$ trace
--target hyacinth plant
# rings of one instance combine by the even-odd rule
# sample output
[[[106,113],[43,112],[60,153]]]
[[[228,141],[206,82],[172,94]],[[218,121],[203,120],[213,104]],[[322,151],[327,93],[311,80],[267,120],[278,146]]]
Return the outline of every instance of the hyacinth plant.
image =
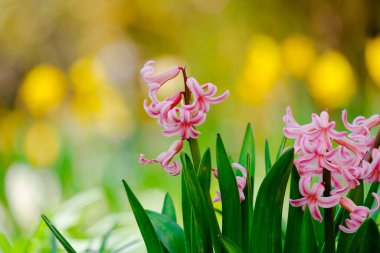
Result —
[[[179,136],[168,149],[153,159],[148,159],[141,153],[139,160],[141,164],[159,164],[169,175],[181,177],[182,212],[183,222],[177,222],[175,206],[168,192],[165,197],[161,213],[145,210],[134,195],[127,182],[123,180],[125,190],[148,252],[259,252],[380,252],[380,237],[378,228],[374,220],[378,216],[380,199],[377,194],[380,180],[380,134],[373,136],[370,131],[380,124],[380,115],[374,115],[370,118],[358,117],[350,124],[347,120],[347,112],[343,110],[342,119],[347,132],[335,131],[335,122],[329,121],[328,111],[323,111],[319,116],[313,113],[311,123],[302,126],[294,119],[291,109],[287,107],[284,119],[284,137],[279,147],[274,164],[272,165],[267,142],[265,148],[265,169],[266,175],[254,199],[255,168],[255,148],[253,132],[250,123],[246,128],[239,157],[235,161],[228,154],[219,133],[216,139],[216,167],[211,164],[211,152],[208,147],[201,156],[197,139],[201,133],[195,129],[204,122],[212,104],[220,103],[228,97],[228,91],[216,96],[217,88],[212,82],[201,85],[193,77],[188,77],[184,67],[176,66],[157,74],[153,66],[153,61],[148,61],[142,69],[141,74],[149,89],[149,100],[144,101],[145,111],[163,127],[163,136]],[[157,99],[157,91],[168,81],[175,78],[183,78],[185,89],[163,100]],[[44,215],[43,217],[50,229],[68,252],[76,252],[73,248]],[[282,221],[282,212],[288,180],[290,184],[289,207],[287,222]],[[219,184],[219,192],[210,193],[212,174]],[[191,155],[181,152],[185,141],[190,145]],[[285,147],[286,139],[294,139],[294,147]],[[222,205],[222,210],[215,210],[213,203],[220,201]],[[180,161],[176,160],[175,156],[180,156]]]

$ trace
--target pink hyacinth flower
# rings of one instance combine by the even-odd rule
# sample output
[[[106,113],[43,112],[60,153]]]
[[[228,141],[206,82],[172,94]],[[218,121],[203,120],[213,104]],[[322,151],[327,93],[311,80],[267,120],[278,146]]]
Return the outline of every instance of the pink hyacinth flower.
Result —
[[[358,206],[350,199],[346,197],[342,198],[340,201],[340,205],[350,213],[350,219],[345,220],[347,227],[343,226],[344,225],[339,225],[339,227],[343,232],[348,233],[353,233],[357,230],[367,217],[369,213],[372,213],[377,210],[379,206],[380,200],[379,196],[375,193],[372,193],[372,195],[375,199],[376,200],[376,204],[374,208],[372,209],[367,208],[369,207],[362,206]]]
[[[364,175],[363,180],[370,183],[375,182],[379,182],[380,180],[380,150],[378,149],[373,149],[372,154],[372,162],[370,163],[366,161],[363,161],[363,171]]]
[[[347,112],[345,109],[342,113],[342,120],[346,128],[352,132],[348,135],[351,137],[358,136],[364,136],[369,137],[370,135],[370,130],[374,127],[380,124],[380,115],[376,114],[367,119],[365,117],[361,116],[357,117],[354,119],[352,124],[348,123],[347,118]]]
[[[142,164],[148,164],[159,163],[170,175],[175,176],[180,174],[182,169],[182,168],[179,162],[175,161],[172,164],[171,162],[174,156],[182,150],[183,146],[183,140],[177,140],[173,142],[173,144],[169,147],[168,151],[163,152],[158,155],[156,159],[146,159],[144,155],[145,154],[140,154],[140,157],[139,162]]]
[[[305,197],[295,200],[290,199],[290,204],[296,207],[302,206],[303,211],[307,204],[311,214],[314,219],[322,223],[322,217],[320,212],[319,207],[320,206],[324,208],[330,208],[335,206],[340,200],[340,196],[336,195],[327,197],[323,197],[323,195],[325,188],[321,183],[314,183],[312,187],[310,187],[312,177],[305,176],[300,179],[299,183],[299,187],[300,193]]]
[[[234,163],[233,162],[232,167],[238,170],[242,173],[242,176],[236,176],[237,185],[239,193],[240,202],[243,202],[245,199],[244,193],[243,191],[246,185],[247,173],[245,168],[239,164],[238,163]],[[216,195],[213,200],[213,202],[220,202],[221,200],[221,195],[219,191],[216,191]],[[216,168],[213,168],[212,171],[216,179],[217,178],[218,180],[218,172]]]
[[[176,66],[172,67],[165,71],[159,74],[156,74],[156,72],[153,66],[151,65],[155,62],[153,61],[148,61],[140,71],[140,73],[145,82],[149,84],[155,83],[161,86],[166,82],[174,78],[178,75],[182,68],[183,67]]]
[[[216,104],[222,102],[229,95],[229,91],[227,89],[222,95],[215,97],[214,96],[217,91],[217,87],[213,84],[212,83],[208,83],[201,85],[197,82],[195,78],[188,78],[186,82],[186,84],[192,94],[194,98],[194,102],[190,105],[190,108],[197,110],[198,112],[199,110],[205,113],[209,111],[210,105],[211,104]]]
[[[206,119],[206,115],[201,111],[195,112],[195,113],[183,107],[176,107],[169,111],[168,116],[168,120],[169,124],[163,132],[164,135],[168,136],[177,135],[181,137],[181,139],[197,138],[200,132],[195,130],[194,126],[198,126],[202,124]]]

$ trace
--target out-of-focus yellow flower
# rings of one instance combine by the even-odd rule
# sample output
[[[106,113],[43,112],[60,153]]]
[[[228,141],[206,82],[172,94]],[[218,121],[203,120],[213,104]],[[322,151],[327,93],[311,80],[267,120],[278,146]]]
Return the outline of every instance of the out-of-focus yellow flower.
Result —
[[[297,34],[289,37],[284,41],[282,47],[283,59],[285,67],[289,74],[297,78],[304,78],[314,61],[316,57],[316,49],[314,44],[308,37],[301,35]]]
[[[324,54],[320,57],[312,68],[308,79],[309,83],[310,92],[313,97],[321,106],[329,108],[337,108],[346,106],[351,100],[357,89],[353,71],[351,66],[347,59],[340,53],[335,51],[331,51]]]
[[[34,166],[39,167],[46,167],[52,165],[56,160],[59,154],[60,148],[60,142],[58,134],[55,127],[47,122],[39,121],[30,126],[27,130],[25,136],[23,146],[26,157],[29,163]]]
[[[26,76],[24,80],[21,85],[19,92],[19,97],[24,104],[31,113],[35,116],[41,116],[59,105],[63,100],[65,96],[66,92],[66,83],[64,75],[59,69],[53,66],[45,64],[37,66],[30,71]]]
[[[238,95],[247,102],[257,104],[262,102],[271,90],[276,82],[280,77],[282,64],[280,49],[277,43],[270,37],[263,35],[257,35],[253,37],[248,50],[246,62],[237,84]]]
[[[372,79],[374,80],[378,87],[380,87],[380,36],[379,36],[375,38],[367,41],[367,43],[365,53],[365,58],[368,71]]]
[[[71,109],[77,120],[85,125],[89,124],[108,136],[117,138],[124,137],[130,133],[134,124],[131,120],[130,112],[125,100],[118,90],[116,86],[110,84],[106,77],[104,66],[97,58],[83,58],[76,61],[73,65],[70,71],[70,75],[72,83],[73,94],[71,102]]]

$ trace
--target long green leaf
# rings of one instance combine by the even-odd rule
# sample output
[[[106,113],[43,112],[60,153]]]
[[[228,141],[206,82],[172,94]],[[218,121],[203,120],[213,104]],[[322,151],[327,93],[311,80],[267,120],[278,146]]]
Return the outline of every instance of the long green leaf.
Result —
[[[175,222],[176,222],[176,216],[175,207],[172,199],[169,193],[166,193],[164,200],[163,208],[162,209],[161,213],[166,215],[170,218]]]
[[[153,226],[141,204],[140,203],[124,179],[123,184],[130,204],[133,212],[146,246],[148,253],[162,253],[163,251],[161,244],[157,236]]]
[[[289,149],[280,157],[271,169],[260,186],[256,201],[254,212],[252,230],[253,235],[251,239],[249,252],[262,252],[269,253],[273,252],[277,253],[282,251],[282,240],[281,236],[282,232],[281,226],[282,220],[282,210],[285,192],[290,173],[293,166],[294,153],[294,149]]]
[[[186,185],[185,177],[185,173],[182,173],[181,178],[181,183],[182,203],[182,212],[183,222],[185,241],[185,247],[186,253],[188,253],[193,252],[192,248],[191,239],[191,234],[192,218],[191,201]]]
[[[10,252],[12,247],[6,235],[0,232],[0,252],[2,249],[2,252]]]
[[[289,204],[288,218],[285,241],[284,250],[285,253],[289,253],[298,252],[294,250],[299,247],[300,243],[301,230],[302,226],[302,222],[304,214],[301,208],[297,207],[293,207],[293,206]],[[298,199],[302,197],[300,193],[298,188],[300,177],[297,170],[295,166],[293,166],[291,174],[290,193],[290,199]]]
[[[41,216],[44,221],[51,231],[68,253],[74,253],[76,252],[72,246],[69,243],[63,236],[50,221],[43,213]]]
[[[221,195],[223,215],[222,218],[222,234],[230,239],[240,247],[242,247],[242,229],[241,208],[239,194],[235,174],[230,163],[229,159],[220,135],[218,133],[217,137],[216,148],[216,153],[218,172],[218,178],[220,191]]]
[[[269,148],[269,144],[267,138],[265,141],[265,167],[267,175],[272,166],[271,163],[270,153]]]
[[[349,246],[354,237],[354,234],[350,234],[344,233],[339,230],[339,236],[337,250],[339,252],[344,253],[348,252]],[[361,182],[361,184],[356,187],[349,192],[347,197],[354,201],[357,205],[362,205],[363,203],[364,193],[364,189],[363,182]],[[349,214],[346,210],[342,209],[343,211],[342,218],[343,216],[342,221],[346,221],[344,220],[349,217]]]
[[[228,253],[243,253],[245,252],[230,239],[225,236],[220,236],[223,247],[226,249]]]
[[[246,186],[244,190],[245,201],[243,202],[241,207],[242,211],[242,226],[243,246],[243,250],[247,252],[249,248],[249,242],[251,235],[252,222],[253,212],[253,200],[254,184],[255,162],[255,146],[254,137],[252,129],[251,124],[248,124],[245,133],[240,153],[239,160],[239,164],[247,169],[247,182]]]
[[[184,234],[182,228],[174,221],[166,215],[155,212],[149,210],[145,210],[145,211],[153,225],[155,231],[158,237],[161,242],[169,252],[173,253],[180,252],[185,252]]]
[[[308,207],[305,210],[303,219],[300,237],[299,246],[299,251],[295,250],[291,252],[298,253],[296,252],[303,253],[307,252],[310,253],[319,253],[318,249],[315,235],[313,225],[312,218],[309,210]],[[294,246],[297,248],[297,245]]]
[[[196,233],[192,234],[197,237],[196,239],[197,245],[192,245],[193,251],[196,249],[197,252],[210,252],[210,246],[212,251],[212,244],[206,244],[207,240],[206,236],[209,231],[209,226],[207,216],[206,206],[206,202],[204,198],[203,192],[196,175],[192,164],[190,159],[187,154],[181,153],[181,160],[183,167],[184,180],[186,187],[188,191],[188,196],[191,201],[195,224],[195,228],[197,229]],[[195,246],[199,248],[194,249]]]
[[[286,142],[287,138],[284,136],[282,139],[281,143],[278,150],[276,157],[276,160],[280,157],[284,149]]]
[[[371,218],[368,218],[368,219],[364,221],[360,228],[358,230],[354,235],[354,237],[349,247],[348,253],[356,253],[375,252],[380,252],[380,246],[379,231],[375,221]]]
[[[370,188],[367,194],[364,205],[369,208],[371,209],[373,205],[374,201],[374,197],[372,195],[373,192],[377,193],[378,190],[380,185],[380,182],[376,182],[372,183]]]
[[[208,207],[206,208],[208,212],[208,217],[210,229],[210,233],[209,234],[211,238],[214,248],[214,252],[217,253],[221,252],[222,246],[220,240],[218,236],[220,234],[220,230],[214,209],[212,202],[210,193],[211,175],[211,153],[209,147],[204,153],[201,160],[200,165],[198,172],[198,179],[201,186],[206,203]],[[208,242],[210,240],[207,238]]]

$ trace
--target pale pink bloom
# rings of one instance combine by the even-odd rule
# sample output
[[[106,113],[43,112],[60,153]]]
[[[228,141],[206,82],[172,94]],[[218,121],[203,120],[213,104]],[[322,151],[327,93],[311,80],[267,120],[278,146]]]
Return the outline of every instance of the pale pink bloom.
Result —
[[[241,172],[242,176],[236,176],[237,185],[239,193],[240,202],[243,202],[245,199],[244,193],[243,191],[246,185],[247,175],[246,169],[244,167],[237,163],[233,163],[232,166],[234,168]],[[221,201],[221,195],[219,191],[216,191],[216,195],[213,200],[213,202],[217,202]],[[217,178],[218,180],[218,173],[217,168],[213,168],[212,171],[216,179]]]
[[[157,118],[160,125],[164,126],[168,124],[168,112],[175,107],[176,107],[181,100],[182,96],[182,92],[179,92],[162,101],[152,101],[150,105],[148,105],[148,101],[144,99],[144,108],[148,115],[154,118]]]
[[[167,128],[162,133],[167,136],[177,135],[184,139],[193,138],[197,138],[200,132],[195,130],[193,126],[198,126],[202,124],[206,119],[206,115],[201,111],[195,112],[191,111],[186,108],[182,107],[176,107],[168,112],[168,120],[169,124],[165,127]]]
[[[155,62],[153,61],[148,61],[141,70],[140,73],[145,82],[146,82],[150,84],[154,83],[159,85],[158,87],[162,86],[165,82],[174,78],[178,75],[182,68],[183,67],[177,66],[172,67],[165,71],[159,74],[156,74],[155,68],[151,65]]]
[[[174,156],[182,150],[183,146],[183,140],[175,140],[169,148],[168,151],[163,152],[158,155],[156,159],[146,159],[144,155],[145,154],[140,154],[140,157],[139,162],[142,164],[148,164],[159,163],[169,174],[174,176],[180,174],[182,169],[182,168],[179,162],[175,161],[171,163],[172,160]]]
[[[373,191],[372,195],[375,199],[376,200],[376,204],[374,208],[372,209],[367,208],[369,207],[362,206],[358,206],[350,199],[346,197],[342,198],[340,201],[340,205],[346,210],[350,213],[350,219],[345,220],[347,227],[343,226],[344,225],[339,225],[339,227],[343,232],[348,233],[354,233],[360,226],[367,217],[369,213],[372,213],[377,210],[379,206],[380,200],[379,196],[375,193]]]
[[[379,182],[380,180],[380,150],[378,149],[373,149],[372,154],[372,162],[370,163],[366,161],[363,161],[363,175],[364,173],[363,179],[364,181],[372,183],[373,182]]]
[[[217,87],[213,84],[212,83],[208,83],[201,85],[197,82],[195,78],[188,78],[186,82],[186,84],[193,96],[194,100],[192,104],[189,107],[198,111],[199,110],[205,113],[209,111],[210,105],[211,104],[216,104],[222,102],[229,94],[229,90],[225,91],[222,95],[215,97],[213,96],[215,95],[217,91]]]
[[[347,129],[351,131],[349,135],[350,138],[364,143],[368,147],[371,145],[372,139],[370,136],[370,130],[374,127],[380,124],[380,115],[376,114],[367,119],[365,117],[361,116],[357,117],[354,119],[352,124],[348,123],[347,118],[347,112],[345,109],[342,113],[342,119],[344,124]]]
[[[299,199],[294,200],[290,199],[290,204],[296,207],[302,206],[303,211],[307,204],[311,214],[314,219],[320,222],[322,221],[322,217],[320,212],[319,207],[320,206],[324,208],[329,208],[333,207],[338,203],[340,199],[340,195],[335,195],[327,197],[323,197],[323,195],[325,188],[321,183],[314,183],[311,187],[311,181],[312,177],[306,176],[300,178],[299,184],[299,188],[300,192],[303,197]]]

